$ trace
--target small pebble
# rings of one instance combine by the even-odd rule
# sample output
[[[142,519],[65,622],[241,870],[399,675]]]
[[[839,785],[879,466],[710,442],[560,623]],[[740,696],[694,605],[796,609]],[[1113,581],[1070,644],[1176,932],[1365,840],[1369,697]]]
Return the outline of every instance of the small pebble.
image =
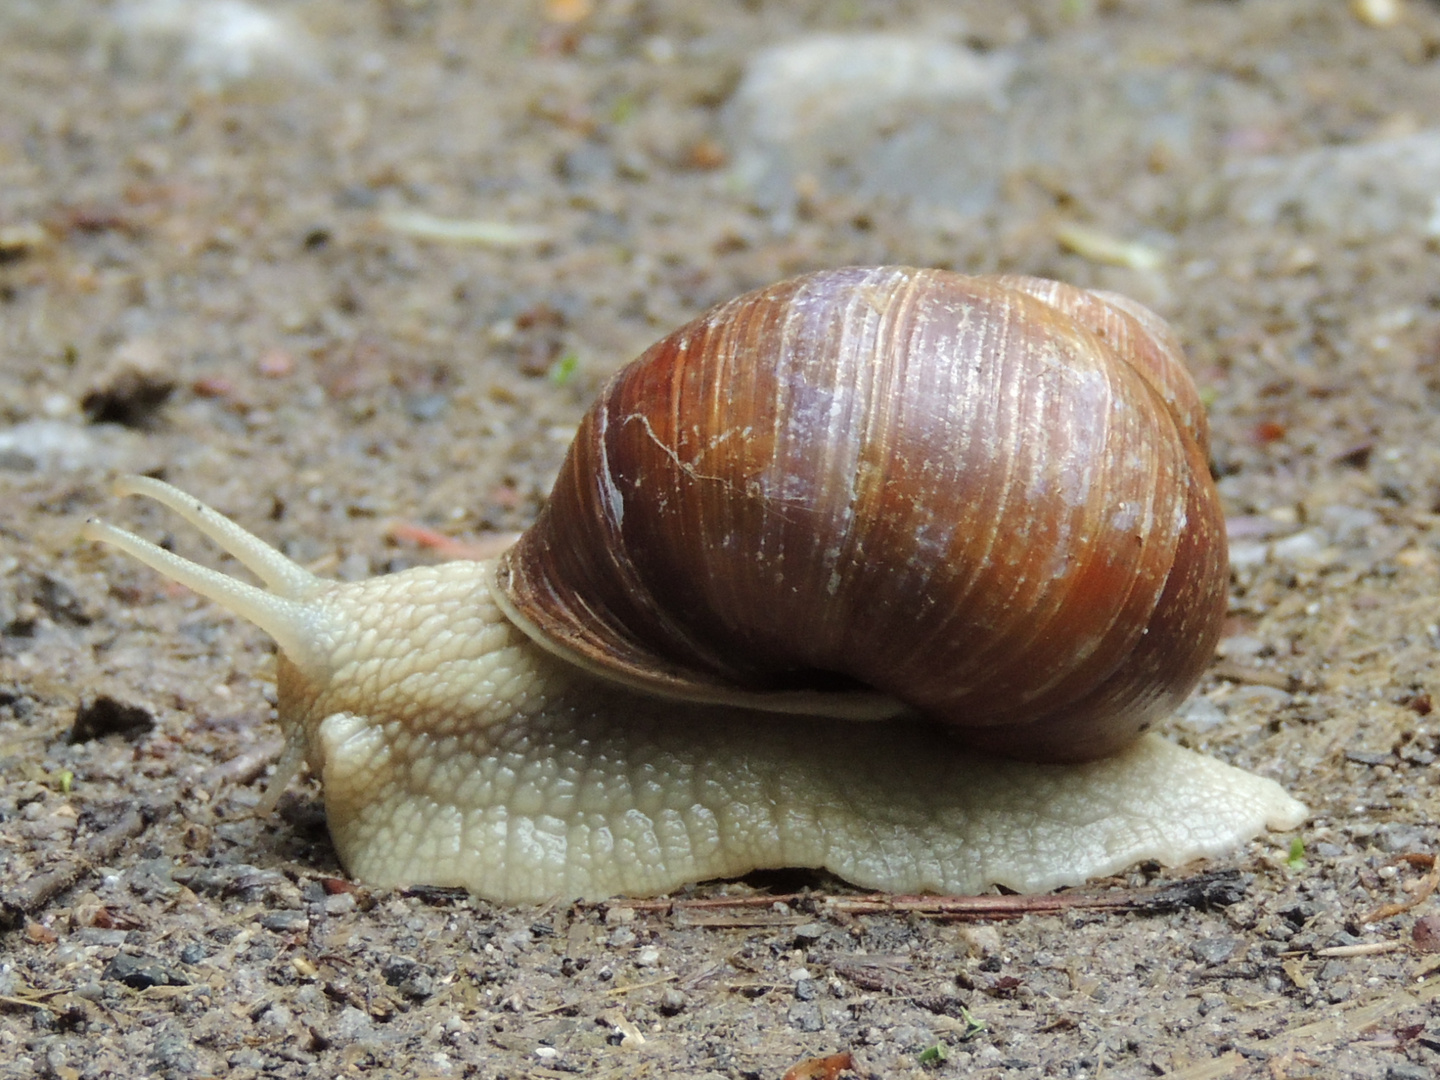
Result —
[[[931,1029],[917,1025],[902,1024],[892,1029],[889,1033],[891,1039],[904,1051],[913,1053],[922,1051],[936,1043],[936,1035]]]
[[[1202,733],[1214,730],[1225,723],[1226,713],[1213,701],[1204,697],[1195,697],[1184,703],[1176,712],[1176,719],[1192,732]]]
[[[1401,822],[1387,822],[1380,825],[1375,831],[1374,837],[1385,852],[1396,854],[1411,852],[1425,852],[1431,849],[1431,830],[1424,827]]]
[[[1440,915],[1428,915],[1417,919],[1412,929],[1412,942],[1418,950],[1424,953],[1433,953],[1440,952]]]
[[[1248,685],[1236,688],[1229,698],[1230,704],[1253,704],[1260,707],[1276,707],[1285,705],[1290,702],[1292,695],[1278,687],[1261,685]]]
[[[1267,650],[1268,646],[1266,642],[1259,638],[1252,635],[1237,634],[1223,639],[1218,643],[1216,651],[1219,656],[1228,659],[1253,659]]]
[[[393,986],[405,997],[411,1000],[420,1001],[432,996],[434,992],[434,978],[414,960],[404,956],[392,956],[381,966],[381,975],[389,985]]]
[[[822,1030],[824,1026],[823,1020],[818,1005],[812,1001],[795,1001],[787,1011],[787,1020],[791,1027],[803,1032],[816,1032]]]
[[[1351,0],[1350,7],[1353,15],[1362,23],[1373,28],[1387,28],[1396,24],[1400,19],[1402,12],[1400,0]]]
[[[390,986],[397,986],[403,981],[413,975],[418,966],[415,960],[401,956],[392,956],[383,963],[380,970],[381,975]]]
[[[1263,565],[1267,560],[1269,553],[1269,545],[1265,543],[1252,541],[1231,543],[1229,554],[1231,567],[1237,569]]]
[[[217,91],[238,81],[254,78],[272,79],[284,75],[305,75],[319,70],[319,48],[298,21],[248,0],[128,0],[115,6],[110,16],[120,33],[119,45],[128,62],[161,73],[183,71],[208,90]]]
[[[632,908],[621,906],[613,906],[606,910],[604,921],[607,926],[623,926],[633,923],[636,918],[636,911]]]
[[[795,927],[794,932],[794,939],[797,946],[804,946],[819,940],[826,932],[828,928],[826,922],[814,921]]]
[[[105,996],[105,989],[97,982],[92,980],[82,984],[75,989],[74,994],[83,999],[94,1002],[102,1000]]]
[[[1348,972],[1348,967],[1345,961],[1333,958],[1326,961],[1315,976],[1319,981],[1327,983],[1336,981],[1345,977]]]
[[[1202,995],[1198,1008],[1201,1015],[1207,1015],[1226,1006],[1226,999],[1224,995],[1217,992],[1207,992]]]
[[[233,1069],[239,1070],[246,1069],[258,1072],[266,1068],[267,1062],[264,1056],[255,1050],[249,1048],[236,1051],[227,1057],[227,1064]]]
[[[275,933],[290,933],[301,932],[308,929],[309,921],[308,917],[303,911],[286,910],[266,913],[259,920],[262,927]]]
[[[103,451],[93,435],[79,426],[56,420],[35,420],[0,430],[0,470],[23,472],[64,472],[83,468],[96,461]]]
[[[970,954],[974,956],[986,956],[998,953],[1002,945],[1002,939],[998,930],[990,926],[975,926],[962,928],[959,933],[959,937],[967,944]]]
[[[346,1006],[337,1018],[334,1031],[335,1041],[353,1041],[369,1037],[373,1033],[374,1025],[370,1016],[354,1006]]]
[[[1230,959],[1240,946],[1239,938],[1224,936],[1218,936],[1198,940],[1192,944],[1191,951],[1196,960],[1211,965],[1220,964]]]
[[[449,407],[449,395],[442,393],[429,393],[409,396],[406,400],[406,411],[411,418],[419,422],[429,421],[437,418]]]
[[[1271,556],[1278,561],[1303,564],[1314,564],[1324,561],[1326,545],[1325,538],[1319,530],[1312,529],[1304,531],[1274,542],[1270,548]]]
[[[1373,510],[1336,504],[1323,508],[1318,516],[1336,542],[1343,543],[1363,542],[1365,531],[1381,523],[1380,515]]]
[[[133,989],[142,990],[157,986],[182,986],[191,985],[188,980],[153,958],[120,953],[105,968],[102,978],[117,981]]]
[[[271,1005],[258,1019],[258,1026],[272,1034],[278,1034],[284,1032],[294,1019],[293,1012],[283,1005],[277,1003]]]

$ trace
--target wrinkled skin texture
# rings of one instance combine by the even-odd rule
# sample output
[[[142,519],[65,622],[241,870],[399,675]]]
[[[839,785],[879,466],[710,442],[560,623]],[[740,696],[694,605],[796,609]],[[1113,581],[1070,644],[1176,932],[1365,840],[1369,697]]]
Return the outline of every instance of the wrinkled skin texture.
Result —
[[[1021,891],[1040,891],[1113,872],[1146,857],[1173,864],[1226,850],[1267,826],[1298,824],[1298,806],[1274,784],[1150,736],[1119,757],[1088,765],[1052,766],[974,759],[930,725],[831,721],[668,702],[602,684],[542,651],[505,621],[489,596],[487,564],[454,563],[357,584],[328,586],[310,601],[334,656],[328,682],[313,681],[288,662],[281,667],[281,722],[305,738],[310,766],[322,778],[332,837],[347,868],[364,882],[457,885],[498,901],[660,893],[694,880],[738,875],[759,867],[822,866],[857,884],[898,892],[970,893],[996,882]]]

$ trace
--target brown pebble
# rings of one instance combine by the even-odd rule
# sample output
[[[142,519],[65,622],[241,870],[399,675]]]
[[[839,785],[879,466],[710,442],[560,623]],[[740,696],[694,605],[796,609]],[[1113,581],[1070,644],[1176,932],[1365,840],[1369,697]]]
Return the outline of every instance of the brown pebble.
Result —
[[[1426,953],[1440,952],[1440,915],[1428,915],[1417,919],[1412,928],[1412,942],[1419,951]]]
[[[235,393],[235,385],[229,380],[222,376],[209,376],[196,379],[191,385],[192,392],[201,398],[222,398],[229,397]]]
[[[705,138],[691,145],[687,154],[688,165],[693,168],[701,170],[712,170],[720,168],[727,164],[728,156],[723,146],[717,140]]]

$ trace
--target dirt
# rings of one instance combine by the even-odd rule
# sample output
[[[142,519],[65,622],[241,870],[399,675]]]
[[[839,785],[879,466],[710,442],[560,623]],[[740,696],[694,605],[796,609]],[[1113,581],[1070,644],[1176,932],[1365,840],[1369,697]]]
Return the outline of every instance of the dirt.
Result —
[[[1440,222],[1436,218],[1440,8],[1429,2],[1087,0],[945,3],[313,2],[214,6],[204,27],[170,3],[11,2],[0,14],[0,559],[0,1076],[775,1077],[809,1056],[851,1053],[853,1076],[1420,1078],[1440,1071],[1435,912],[1440,618]],[[116,471],[162,474],[318,570],[351,579],[438,558],[414,527],[464,541],[526,526],[543,499],[582,409],[609,372],[685,318],[746,288],[819,266],[884,262],[1028,272],[1133,294],[1174,322],[1209,406],[1235,561],[1231,619],[1214,669],[1170,728],[1171,737],[1282,781],[1314,815],[1295,837],[1269,835],[1206,867],[1143,867],[1080,892],[1113,897],[1219,870],[1230,885],[1161,911],[1079,908],[976,923],[935,910],[857,911],[844,883],[801,872],[687,889],[673,906],[595,903],[508,910],[450,891],[376,891],[347,882],[328,843],[317,787],[297,782],[271,818],[251,814],[278,746],[271,646],[262,634],[78,534],[93,514],[169,539],[174,520],[107,494]],[[769,143],[738,104],[761,49],[829,34],[905,33],[952,45],[979,66],[978,105],[938,109],[924,93],[863,115],[793,144]],[[427,239],[398,210],[505,227],[486,242]],[[215,29],[256,10],[281,20],[249,38]],[[210,556],[178,528],[180,550]]]

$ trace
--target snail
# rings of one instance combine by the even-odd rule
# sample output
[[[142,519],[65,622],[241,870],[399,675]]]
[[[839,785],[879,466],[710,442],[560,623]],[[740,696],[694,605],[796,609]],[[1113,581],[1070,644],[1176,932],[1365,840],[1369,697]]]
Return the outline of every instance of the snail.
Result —
[[[349,584],[320,579],[197,500],[154,478],[127,477],[118,489],[159,501],[236,558],[265,584],[260,588],[191,562],[111,525],[90,521],[88,537],[109,543],[258,625],[277,641],[278,718],[288,744],[263,804],[271,806],[303,760],[321,781],[330,834],[346,871],[370,884],[459,886],[498,902],[651,894],[765,867],[824,867],[854,884],[898,892],[1045,891],[1156,858],[1170,865],[1226,851],[1265,828],[1296,828],[1306,811],[1277,785],[1145,732],[1189,694],[1213,653],[1225,609],[1228,573],[1219,500],[1208,470],[1207,421],[1171,330],[1135,301],[1032,278],[882,267],[819,271],[743,295],[685,324],[616,374],[582,422],[549,500],[530,529],[497,560],[424,566]]]

